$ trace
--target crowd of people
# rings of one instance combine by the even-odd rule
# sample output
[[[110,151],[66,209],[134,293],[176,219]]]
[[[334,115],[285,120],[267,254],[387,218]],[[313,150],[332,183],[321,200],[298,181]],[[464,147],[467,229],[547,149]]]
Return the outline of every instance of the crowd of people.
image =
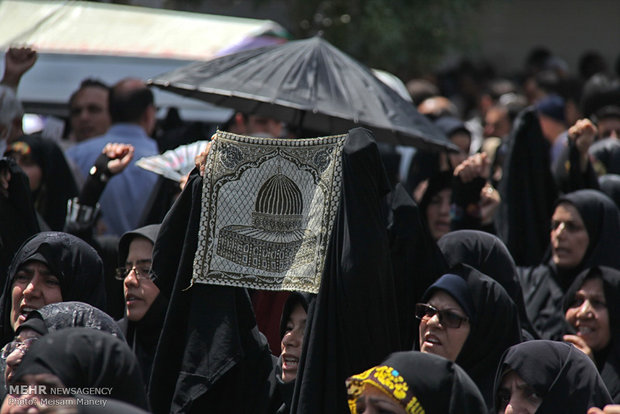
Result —
[[[207,138],[175,130],[168,136],[157,119],[153,94],[141,79],[126,78],[111,86],[89,78],[69,98],[68,134],[60,141],[40,132],[24,136],[21,119],[24,110],[16,95],[22,75],[36,63],[37,53],[30,48],[11,48],[5,55],[5,73],[0,85],[0,277],[0,334],[3,348],[0,357],[0,413],[36,412],[271,413],[620,413],[620,174],[620,78],[597,53],[583,54],[576,77],[559,58],[546,49],[533,49],[520,76],[502,77],[465,63],[457,70],[406,83],[412,102],[459,150],[430,152],[376,144],[369,129],[350,130],[343,154],[342,194],[318,294],[303,292],[277,292],[191,283],[208,149],[196,158],[196,168],[178,184],[137,166],[135,160],[164,152],[174,136],[179,144]],[[236,113],[222,129],[241,135],[294,138],[281,121],[252,114]]]

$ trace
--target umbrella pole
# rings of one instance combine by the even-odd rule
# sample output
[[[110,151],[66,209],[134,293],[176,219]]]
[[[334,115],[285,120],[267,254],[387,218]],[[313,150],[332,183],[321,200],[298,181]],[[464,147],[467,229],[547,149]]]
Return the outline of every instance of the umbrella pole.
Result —
[[[300,114],[299,119],[297,123],[297,138],[304,138],[306,137],[302,137],[303,129],[303,119],[304,121],[306,111],[300,111]]]

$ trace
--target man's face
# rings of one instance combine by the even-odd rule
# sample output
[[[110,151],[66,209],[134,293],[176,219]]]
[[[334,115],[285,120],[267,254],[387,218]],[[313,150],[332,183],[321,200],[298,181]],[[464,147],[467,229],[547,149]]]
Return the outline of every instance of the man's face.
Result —
[[[78,92],[71,104],[70,115],[71,127],[75,138],[78,142],[96,136],[104,134],[110,126],[111,122],[108,107],[108,91],[99,87],[85,87]]]

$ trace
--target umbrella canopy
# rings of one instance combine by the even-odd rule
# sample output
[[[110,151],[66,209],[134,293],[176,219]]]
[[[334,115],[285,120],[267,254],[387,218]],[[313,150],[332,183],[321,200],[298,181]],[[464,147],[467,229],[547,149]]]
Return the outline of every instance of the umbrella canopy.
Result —
[[[377,139],[389,143],[413,146],[425,149],[456,149],[437,128],[394,91],[373,75],[369,69],[331,45],[319,37],[230,54],[207,62],[197,62],[151,79],[151,84],[182,95],[190,96],[224,107],[229,107],[245,113],[271,117],[285,122],[292,128],[301,128],[329,134],[345,133],[349,128],[362,125],[372,129]]]

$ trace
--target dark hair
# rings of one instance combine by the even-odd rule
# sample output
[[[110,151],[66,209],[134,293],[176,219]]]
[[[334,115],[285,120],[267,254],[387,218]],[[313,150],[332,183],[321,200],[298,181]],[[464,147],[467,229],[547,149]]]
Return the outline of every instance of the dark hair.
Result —
[[[127,87],[126,84],[135,80],[124,80],[118,83],[110,90],[109,99],[109,107],[112,123],[126,122],[131,123],[138,122],[143,114],[149,106],[154,104],[154,97],[152,92],[147,86],[143,85],[140,87]]]
[[[100,88],[108,92],[110,91],[110,87],[101,81],[91,78],[85,78],[81,83],[78,89],[74,92],[72,94],[69,99],[69,106],[71,107],[78,93],[84,89],[89,87]]]

